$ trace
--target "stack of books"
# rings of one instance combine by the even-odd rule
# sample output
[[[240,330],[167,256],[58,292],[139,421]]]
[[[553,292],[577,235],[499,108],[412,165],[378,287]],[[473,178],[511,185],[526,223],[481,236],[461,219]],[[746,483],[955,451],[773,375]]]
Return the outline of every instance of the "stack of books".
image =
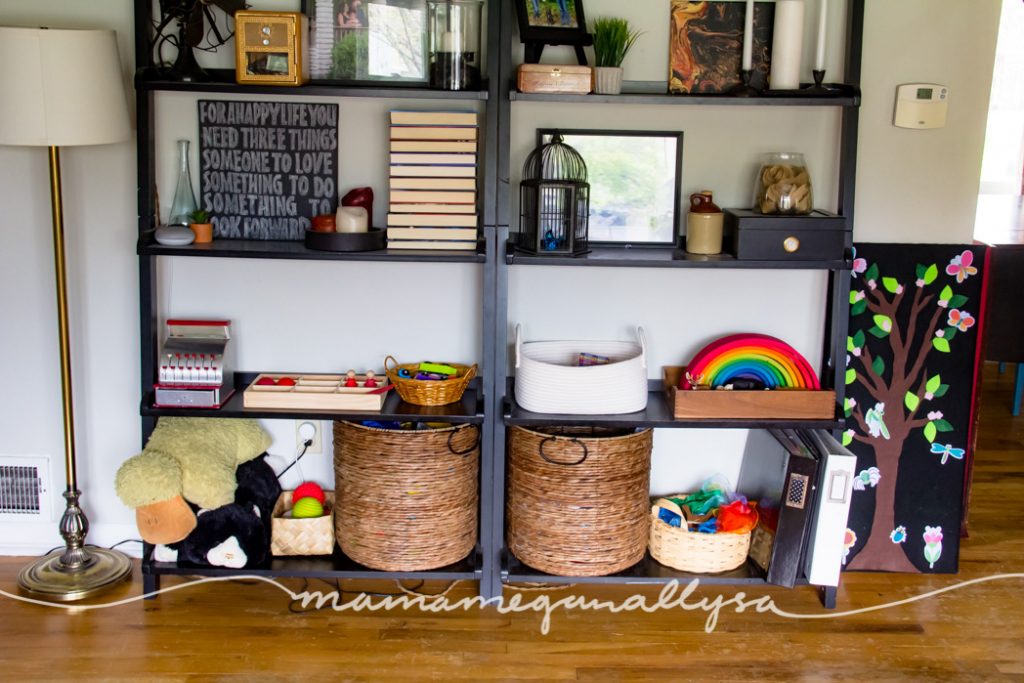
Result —
[[[476,250],[478,226],[476,186],[477,164],[477,113],[470,111],[391,111],[390,146],[390,188],[387,227],[388,249]]]

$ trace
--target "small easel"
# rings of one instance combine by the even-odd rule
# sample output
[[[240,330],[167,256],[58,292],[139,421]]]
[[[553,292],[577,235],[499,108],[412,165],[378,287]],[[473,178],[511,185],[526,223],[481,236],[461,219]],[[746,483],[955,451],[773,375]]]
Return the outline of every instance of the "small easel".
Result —
[[[536,23],[539,17],[529,13],[528,6],[531,0],[517,0],[515,4],[521,42],[524,44],[524,62],[530,64],[538,63],[546,45],[573,45],[579,65],[587,66],[587,58],[583,48],[593,43],[592,36],[586,31],[586,22],[583,12],[582,2],[575,2],[573,8],[575,15],[575,25],[562,27]]]

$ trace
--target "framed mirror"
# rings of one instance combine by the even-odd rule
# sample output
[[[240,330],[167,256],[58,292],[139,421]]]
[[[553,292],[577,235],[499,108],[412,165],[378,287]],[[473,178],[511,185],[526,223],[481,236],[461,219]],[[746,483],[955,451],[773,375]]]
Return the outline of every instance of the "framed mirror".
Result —
[[[578,151],[586,162],[590,187],[589,241],[591,245],[618,245],[675,246],[679,234],[683,132],[679,131],[653,131],[560,129],[537,129],[538,145],[548,143],[555,132],[561,133],[566,143]]]

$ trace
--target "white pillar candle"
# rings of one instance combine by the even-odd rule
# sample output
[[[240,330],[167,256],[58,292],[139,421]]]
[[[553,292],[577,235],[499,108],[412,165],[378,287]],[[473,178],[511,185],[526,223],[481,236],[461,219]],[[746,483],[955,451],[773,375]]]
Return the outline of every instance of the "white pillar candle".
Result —
[[[819,15],[816,51],[814,70],[825,70],[825,49],[828,9],[828,0],[819,0]]]
[[[742,69],[748,71],[752,69],[753,28],[754,12],[754,0],[746,0],[746,5],[744,23],[744,31],[742,61]]]
[[[776,0],[770,75],[770,89],[777,90],[798,89],[800,85],[800,73],[802,49],[804,4],[803,0]]]
[[[338,208],[336,215],[336,232],[343,233],[347,233],[368,232],[368,217],[366,209],[362,207],[350,206],[343,206]]]

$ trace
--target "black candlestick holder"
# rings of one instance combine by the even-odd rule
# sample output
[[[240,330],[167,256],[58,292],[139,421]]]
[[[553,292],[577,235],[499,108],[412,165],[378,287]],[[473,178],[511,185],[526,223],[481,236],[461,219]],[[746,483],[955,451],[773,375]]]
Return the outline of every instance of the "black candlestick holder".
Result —
[[[741,77],[741,82],[729,90],[728,94],[735,97],[756,97],[763,94],[750,84],[751,78],[751,69],[742,69],[740,73]]]
[[[815,83],[802,89],[801,94],[818,94],[823,95],[836,93],[836,89],[823,84],[823,81],[825,73],[825,69],[815,69],[811,71]]]

